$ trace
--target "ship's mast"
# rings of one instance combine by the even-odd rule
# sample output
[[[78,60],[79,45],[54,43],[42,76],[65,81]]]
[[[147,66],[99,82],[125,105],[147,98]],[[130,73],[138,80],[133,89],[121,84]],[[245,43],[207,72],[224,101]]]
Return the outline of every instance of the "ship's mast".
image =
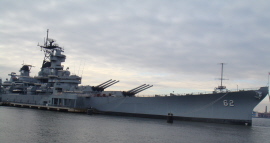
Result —
[[[221,80],[221,85],[216,88],[216,90],[220,90],[221,93],[221,91],[226,89],[226,86],[223,86],[223,80],[227,80],[228,79],[224,79],[223,76],[223,66],[226,64],[224,63],[220,63],[221,65],[221,75],[220,82]]]
[[[43,44],[47,47],[48,35],[49,29],[47,29],[47,33],[46,42]]]
[[[220,77],[221,81],[221,86],[222,88],[223,76],[223,67],[224,63],[221,63],[222,67],[221,68],[221,79]]]
[[[268,81],[267,85],[269,88],[269,78],[270,72],[268,72]]]
[[[43,49],[44,53],[44,56],[45,54],[41,69],[42,69],[47,65],[45,64],[49,64],[50,59],[50,56],[52,52],[52,51],[47,49],[48,45],[47,42],[48,44],[48,37],[49,29],[47,29],[47,34],[46,41],[44,41],[44,46],[39,46]]]
[[[40,49],[44,51],[44,56],[45,54],[41,69],[45,68],[46,67],[50,67],[51,62],[50,59],[50,58],[54,52],[54,51],[58,51],[56,50],[63,52],[63,48],[59,47],[58,44],[54,43],[56,42],[56,40],[49,38],[48,37],[49,29],[47,29],[47,36],[43,46],[39,46],[42,48]]]

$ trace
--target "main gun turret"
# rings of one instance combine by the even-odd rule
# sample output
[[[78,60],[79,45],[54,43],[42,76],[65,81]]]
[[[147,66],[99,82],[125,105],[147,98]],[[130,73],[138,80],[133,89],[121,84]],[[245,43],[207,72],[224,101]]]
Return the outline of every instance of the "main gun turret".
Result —
[[[128,91],[124,91],[123,94],[125,96],[133,96],[138,93],[143,91],[153,86],[154,85],[148,85],[150,84],[146,85],[148,84],[144,84],[140,86],[139,86]]]

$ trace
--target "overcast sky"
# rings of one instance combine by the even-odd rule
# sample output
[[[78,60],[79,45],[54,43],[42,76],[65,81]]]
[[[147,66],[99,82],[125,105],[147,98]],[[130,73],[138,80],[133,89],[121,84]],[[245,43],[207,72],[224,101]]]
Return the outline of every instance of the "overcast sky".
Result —
[[[44,55],[37,44],[43,44],[47,29],[49,29],[49,37],[55,39],[60,46],[65,48],[66,61],[63,65],[69,68],[72,73],[83,76],[82,85],[97,85],[110,79],[121,80],[107,90],[128,90],[145,83],[155,85],[140,94],[168,94],[172,92],[177,93],[211,91],[221,83],[216,78],[220,78],[221,66],[217,63],[227,63],[224,67],[224,78],[229,79],[223,82],[228,89],[255,88],[267,85],[269,68],[270,39],[270,1],[264,0],[227,0],[221,1],[211,0],[207,1],[197,0],[184,1],[180,0],[97,0],[76,0],[71,1],[63,0],[52,1],[30,0],[19,1],[15,0],[0,0],[0,76],[4,81],[8,73],[17,72],[23,63],[33,65],[31,75],[35,77],[40,69]],[[268,97],[263,102],[262,110],[269,104]]]

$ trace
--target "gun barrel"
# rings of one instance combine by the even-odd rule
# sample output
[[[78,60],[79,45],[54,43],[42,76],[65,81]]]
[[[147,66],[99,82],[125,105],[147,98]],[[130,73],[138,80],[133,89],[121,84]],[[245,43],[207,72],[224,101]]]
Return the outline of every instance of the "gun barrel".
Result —
[[[141,86],[141,87],[131,91],[130,92],[134,93],[144,88],[150,86],[148,85],[144,84],[146,85]]]
[[[133,96],[138,93],[143,91],[151,87],[153,87],[153,85],[148,85],[150,84],[146,85],[148,84],[144,84],[128,91],[123,91],[123,95],[126,96]]]
[[[128,91],[126,92],[131,92],[146,85],[147,84],[142,84],[144,85],[139,86]]]
[[[102,86],[99,86],[103,88],[106,87],[107,85],[111,85],[110,84],[115,82],[117,80],[113,80],[109,82],[108,81],[105,85],[104,83]]]
[[[141,89],[134,92],[132,93],[136,94],[145,90],[153,86],[152,84],[151,86],[149,85]]]
[[[112,82],[106,86],[102,87],[105,89],[119,82],[119,80],[117,81]]]
[[[109,80],[100,84],[95,87],[97,87],[101,86],[111,81],[112,79]]]

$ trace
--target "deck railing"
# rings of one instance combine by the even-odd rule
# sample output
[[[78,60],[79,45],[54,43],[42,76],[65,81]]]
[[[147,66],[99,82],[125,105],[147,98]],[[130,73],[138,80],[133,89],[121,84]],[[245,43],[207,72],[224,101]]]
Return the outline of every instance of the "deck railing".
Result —
[[[218,91],[211,91],[199,92],[183,93],[178,94],[178,93],[161,94],[149,95],[143,95],[137,94],[136,97],[160,97],[175,96],[186,96],[199,95],[203,95],[216,93],[220,93],[235,92],[248,91],[257,90],[260,88],[246,88],[242,89],[236,89],[221,91],[222,92]]]

